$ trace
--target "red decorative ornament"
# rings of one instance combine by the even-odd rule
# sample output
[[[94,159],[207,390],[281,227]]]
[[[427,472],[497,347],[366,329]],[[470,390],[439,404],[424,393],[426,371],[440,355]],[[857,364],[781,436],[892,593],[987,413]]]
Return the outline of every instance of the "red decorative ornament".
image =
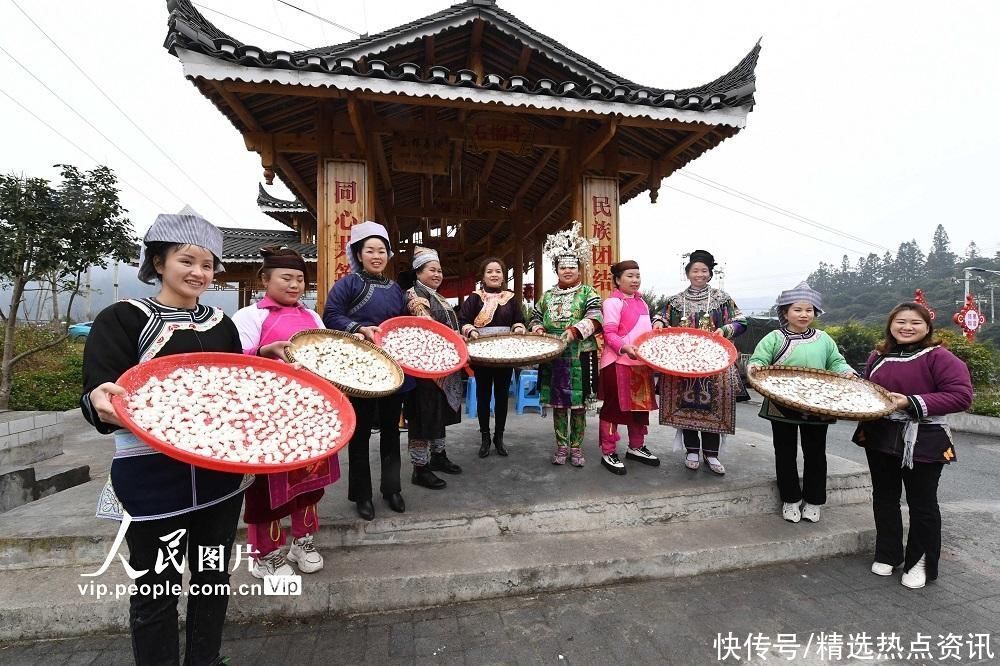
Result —
[[[985,321],[985,317],[980,313],[973,297],[970,293],[966,298],[963,307],[954,315],[953,320],[963,331],[964,335],[970,342],[973,341],[978,330]]]
[[[530,301],[534,301],[534,283],[525,283],[522,288],[522,295],[524,300]]]
[[[922,289],[915,289],[914,301],[919,304],[926,308],[929,313],[931,321],[935,320],[936,316],[935,311],[931,308],[924,295]]]

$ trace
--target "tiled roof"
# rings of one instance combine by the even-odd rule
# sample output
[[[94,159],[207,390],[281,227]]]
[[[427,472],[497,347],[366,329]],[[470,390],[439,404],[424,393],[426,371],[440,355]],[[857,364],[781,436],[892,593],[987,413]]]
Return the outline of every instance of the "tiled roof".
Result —
[[[270,194],[264,189],[263,185],[259,184],[259,191],[257,201],[257,206],[266,212],[280,211],[292,213],[299,212],[308,212],[307,208],[302,202],[297,199],[289,200],[280,199]]]
[[[317,250],[315,244],[303,244],[299,242],[299,232],[276,230],[232,228],[220,228],[223,233],[223,263],[235,263],[260,262],[260,249],[265,246],[274,245],[284,246],[299,252],[306,261],[317,261]]]
[[[240,42],[222,32],[197,11],[189,0],[168,0],[169,30],[164,46],[174,55],[179,47],[211,58],[255,69],[285,70],[357,77],[457,88],[471,88],[620,103],[689,111],[706,111],[737,107],[750,108],[754,105],[755,69],[760,49],[759,41],[734,69],[706,85],[690,88],[672,90],[637,84],[604,68],[527,25],[489,0],[467,0],[435,13],[375,35],[365,36],[339,45],[302,51],[270,51]],[[573,78],[561,81],[543,78],[532,81],[521,75],[485,72],[481,83],[473,71],[462,69],[452,72],[445,66],[420,66],[411,62],[389,62],[379,59],[380,55],[441,31],[470,23],[480,19],[543,54]]]

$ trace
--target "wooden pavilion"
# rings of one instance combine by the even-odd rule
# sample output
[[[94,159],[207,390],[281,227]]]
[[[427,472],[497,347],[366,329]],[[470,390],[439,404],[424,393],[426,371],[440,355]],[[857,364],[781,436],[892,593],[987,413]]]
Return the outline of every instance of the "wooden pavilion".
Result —
[[[184,74],[243,134],[246,149],[259,153],[266,182],[279,175],[306,210],[280,211],[304,242],[316,238],[318,308],[332,283],[348,270],[345,252],[351,224],[370,218],[389,228],[402,267],[416,243],[438,249],[447,274],[466,285],[483,257],[501,255],[513,269],[515,294],[522,295],[522,274],[533,263],[536,286],[542,283],[541,248],[545,235],[580,220],[588,237],[595,239],[594,262],[587,279],[604,294],[611,290],[608,266],[618,258],[619,205],[647,191],[655,203],[662,179],[741,130],[753,105],[759,43],[731,71],[703,86],[675,91],[640,84],[613,73],[527,25],[489,0],[466,0],[441,11],[391,29],[334,46],[301,51],[270,51],[243,43],[217,29],[187,0],[166,0],[170,15],[165,48],[182,62]]]

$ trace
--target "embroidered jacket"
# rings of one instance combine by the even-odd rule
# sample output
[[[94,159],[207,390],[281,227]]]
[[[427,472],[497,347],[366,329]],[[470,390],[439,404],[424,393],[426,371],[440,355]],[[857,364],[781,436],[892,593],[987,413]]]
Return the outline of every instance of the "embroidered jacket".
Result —
[[[198,304],[193,310],[168,307],[148,298],[118,302],[104,309],[94,321],[84,352],[84,383],[81,408],[86,419],[102,434],[116,432],[116,449],[109,480],[99,500],[98,516],[119,519],[124,509],[136,520],[148,520],[178,515],[220,502],[244,490],[253,481],[253,476],[220,472],[197,467],[175,460],[148,447],[127,431],[101,421],[89,400],[89,393],[103,382],[115,382],[127,369],[153,358],[188,352],[220,352],[243,353],[235,325],[220,309]]]

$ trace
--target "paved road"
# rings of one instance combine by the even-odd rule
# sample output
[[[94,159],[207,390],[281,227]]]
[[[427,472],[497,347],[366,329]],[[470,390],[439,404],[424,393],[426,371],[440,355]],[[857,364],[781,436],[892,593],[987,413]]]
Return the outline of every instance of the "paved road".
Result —
[[[1000,438],[960,432],[953,433],[958,459],[957,463],[948,466],[943,473],[939,489],[939,497],[942,502],[964,501],[973,499],[979,501],[1000,501],[1000,485],[997,481],[997,476],[1000,471]],[[828,452],[862,464],[866,464],[865,451],[850,441],[855,428],[856,422],[842,420],[831,426],[828,432]],[[770,437],[771,431],[769,422],[757,416],[760,406],[753,403],[738,403],[737,427]]]

